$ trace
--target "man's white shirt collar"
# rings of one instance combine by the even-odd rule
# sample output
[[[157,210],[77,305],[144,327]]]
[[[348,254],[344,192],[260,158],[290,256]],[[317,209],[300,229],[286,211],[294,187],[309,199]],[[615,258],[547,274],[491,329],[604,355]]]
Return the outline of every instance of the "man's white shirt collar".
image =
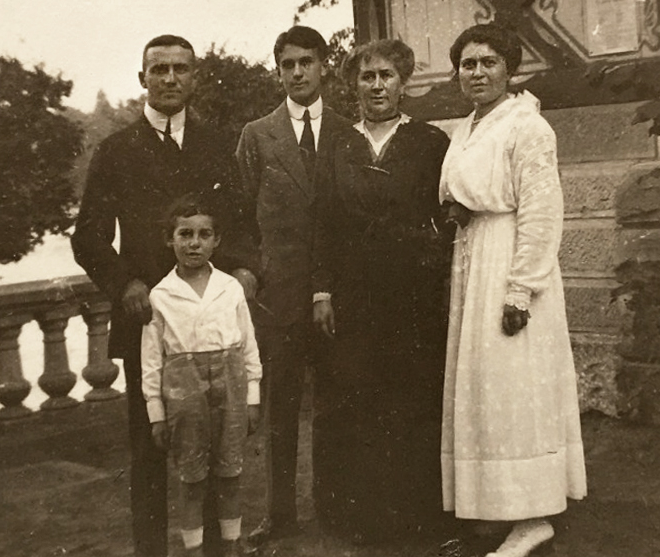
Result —
[[[289,116],[294,119],[302,121],[305,110],[309,110],[311,120],[314,120],[322,116],[323,106],[322,98],[320,97],[308,107],[303,106],[295,102],[289,97],[286,99]]]
[[[320,97],[308,107],[303,106],[295,102],[288,96],[286,102],[289,116],[297,142],[300,143],[304,128],[303,116],[306,109],[310,111],[310,123],[314,137],[315,146],[317,150],[322,122],[323,103]]]
[[[151,126],[159,132],[159,137],[162,141],[164,132],[166,128],[168,119],[170,119],[170,134],[180,147],[182,145],[185,122],[186,112],[185,108],[172,116],[168,116],[156,110],[147,103],[145,103],[144,114]]]

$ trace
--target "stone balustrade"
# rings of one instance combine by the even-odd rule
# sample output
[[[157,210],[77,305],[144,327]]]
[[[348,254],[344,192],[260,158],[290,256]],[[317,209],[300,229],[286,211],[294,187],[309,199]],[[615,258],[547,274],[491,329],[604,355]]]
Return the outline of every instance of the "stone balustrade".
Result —
[[[110,304],[85,275],[40,281],[36,281],[0,286],[0,405],[0,420],[14,419],[29,416],[33,412],[23,404],[33,386],[24,377],[18,339],[23,325],[35,319],[43,332],[44,354],[43,370],[38,380],[38,385],[49,398],[40,405],[42,410],[47,411],[68,408],[80,403],[69,395],[79,377],[70,369],[65,340],[65,331],[70,318],[81,314],[87,326],[88,342],[88,355],[87,364],[82,371],[82,377],[92,388],[84,397],[87,401],[99,401],[115,398],[121,394],[112,387],[120,369],[107,357],[108,325],[110,318]]]

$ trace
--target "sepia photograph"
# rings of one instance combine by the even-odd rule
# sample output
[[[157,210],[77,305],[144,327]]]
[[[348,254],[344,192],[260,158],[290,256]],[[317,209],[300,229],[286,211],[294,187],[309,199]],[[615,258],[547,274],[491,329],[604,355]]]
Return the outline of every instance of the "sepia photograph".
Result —
[[[0,524],[0,556],[16,557],[655,557],[660,551],[660,0],[0,0]]]

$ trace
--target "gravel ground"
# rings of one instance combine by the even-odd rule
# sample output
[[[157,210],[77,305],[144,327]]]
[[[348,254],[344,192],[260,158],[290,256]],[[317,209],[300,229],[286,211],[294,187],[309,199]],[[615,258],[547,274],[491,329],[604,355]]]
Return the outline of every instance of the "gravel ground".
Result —
[[[0,557],[52,557],[69,555],[79,557],[127,557],[132,555],[129,526],[128,491],[128,450],[124,401],[120,399],[110,402],[81,405],[75,409],[49,413],[40,412],[27,421],[0,423]],[[660,553],[660,430],[631,424],[598,415],[585,415],[582,420],[588,466],[589,496],[582,502],[570,504],[568,511],[555,522],[557,535],[548,555],[558,557],[657,557]],[[324,533],[314,520],[310,492],[311,480],[309,452],[311,437],[308,417],[303,423],[301,443],[303,449],[300,482],[301,486],[299,506],[304,519],[304,534],[298,538],[264,546],[263,557],[449,557],[451,545],[443,547],[450,535],[440,532],[422,532],[409,538],[370,546],[359,546]],[[254,527],[264,514],[263,438],[258,435],[250,440],[248,464],[244,477],[245,531]],[[171,482],[171,557],[182,557],[182,550],[178,535],[175,485]]]

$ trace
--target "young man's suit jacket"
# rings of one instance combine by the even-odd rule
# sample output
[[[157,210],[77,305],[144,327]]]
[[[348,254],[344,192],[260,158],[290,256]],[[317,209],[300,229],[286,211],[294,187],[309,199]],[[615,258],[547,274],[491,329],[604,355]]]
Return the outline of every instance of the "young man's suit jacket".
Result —
[[[315,175],[311,180],[307,175],[285,101],[269,115],[245,125],[236,152],[245,192],[255,214],[259,229],[263,287],[258,300],[269,310],[256,309],[255,320],[262,325],[286,327],[294,324],[311,323],[312,306],[311,267],[311,252],[318,184],[323,183],[318,178],[328,169],[330,148],[337,135],[351,126],[350,122],[327,107],[323,108],[321,128],[317,147]]]
[[[198,192],[231,213],[235,203],[233,187],[222,164],[222,151],[224,147],[214,131],[193,118],[188,110],[181,152],[172,157],[155,131],[144,116],[135,123],[105,139],[98,148],[91,161],[85,190],[72,242],[75,258],[94,282],[112,301],[110,357],[124,357],[129,352],[139,351],[142,324],[126,318],[121,306],[121,299],[128,282],[135,277],[151,288],[170,271],[175,262],[172,250],[166,246],[162,225],[164,212],[175,199],[189,192]],[[239,266],[252,267],[248,261],[230,261],[222,257],[213,261],[224,271]],[[117,221],[120,229],[120,246],[117,250],[112,246]]]

